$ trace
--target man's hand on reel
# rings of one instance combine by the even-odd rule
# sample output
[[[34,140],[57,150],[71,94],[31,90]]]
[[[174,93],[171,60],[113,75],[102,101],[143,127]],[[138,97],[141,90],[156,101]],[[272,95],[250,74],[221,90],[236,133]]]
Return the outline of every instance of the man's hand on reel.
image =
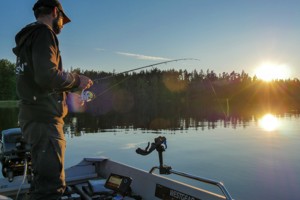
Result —
[[[93,85],[93,81],[89,78],[88,77],[83,75],[79,75],[80,80],[80,84],[78,88],[81,90],[82,90],[81,95],[81,106],[83,106],[85,102],[88,102],[95,98],[93,97],[95,96],[92,92],[88,91],[85,90],[89,88]]]

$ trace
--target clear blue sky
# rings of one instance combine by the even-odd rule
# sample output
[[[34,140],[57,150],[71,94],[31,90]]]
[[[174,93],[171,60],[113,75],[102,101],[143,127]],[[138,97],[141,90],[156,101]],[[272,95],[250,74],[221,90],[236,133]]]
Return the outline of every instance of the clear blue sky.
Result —
[[[300,78],[300,0],[295,0],[147,0],[60,0],[67,15],[71,18],[72,22],[66,25],[59,37],[64,68],[67,69],[79,67],[83,69],[121,72],[122,71],[170,59],[187,58],[198,58],[201,62],[187,61],[158,66],[163,69],[179,66],[190,71],[194,69],[213,70],[217,73],[234,71],[239,72],[243,70],[252,76],[256,67],[266,61],[287,66],[291,72],[291,78]],[[14,45],[14,36],[22,27],[31,22],[35,21],[32,10],[35,0],[1,0],[0,23],[0,57],[15,62],[15,58],[11,50]]]

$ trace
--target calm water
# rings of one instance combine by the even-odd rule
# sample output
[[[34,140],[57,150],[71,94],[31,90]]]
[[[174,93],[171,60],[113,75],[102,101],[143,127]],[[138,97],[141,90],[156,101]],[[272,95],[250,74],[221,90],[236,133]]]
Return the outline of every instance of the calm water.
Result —
[[[164,164],[171,165],[174,170],[183,171],[196,175],[223,181],[235,199],[248,200],[259,199],[294,200],[299,200],[300,192],[300,156],[298,155],[300,150],[300,120],[298,117],[290,116],[277,119],[277,122],[272,122],[278,125],[274,130],[268,131],[261,127],[259,122],[251,121],[247,123],[247,126],[241,126],[224,128],[223,122],[217,122],[214,129],[192,127],[184,130],[163,131],[155,132],[141,130],[121,129],[106,130],[106,132],[92,133],[86,133],[82,132],[80,137],[75,137],[71,135],[67,135],[68,144],[67,151],[67,158],[66,165],[70,166],[80,161],[82,157],[101,156],[106,156],[112,159],[147,170],[159,163],[157,153],[153,152],[150,156],[143,157],[135,153],[136,147],[145,147],[148,141],[152,142],[154,138],[160,135],[167,137],[168,143],[168,147],[164,155]]]
[[[168,146],[166,152],[164,152],[164,163],[171,166],[174,170],[186,172],[195,175],[222,181],[236,200],[262,200],[266,199],[287,200],[299,200],[300,194],[300,156],[298,155],[300,150],[300,116],[292,115],[267,120],[267,127],[263,127],[261,121],[251,120],[245,124],[235,125],[228,124],[224,125],[223,121],[217,121],[212,125],[208,122],[200,124],[191,122],[189,126],[183,126],[187,122],[182,120],[183,127],[189,127],[176,130],[168,130],[156,131],[126,128],[128,129],[107,129],[91,133],[88,131],[80,131],[78,135],[71,134],[70,128],[66,127],[67,150],[66,155],[66,167],[76,164],[84,157],[92,157],[105,156],[110,158],[148,171],[151,167],[159,165],[157,152],[153,152],[150,156],[140,156],[135,153],[136,147],[146,147],[148,141],[152,142],[155,137],[161,135],[166,137]],[[189,183],[191,181],[183,180]],[[177,177],[173,177],[182,180]]]

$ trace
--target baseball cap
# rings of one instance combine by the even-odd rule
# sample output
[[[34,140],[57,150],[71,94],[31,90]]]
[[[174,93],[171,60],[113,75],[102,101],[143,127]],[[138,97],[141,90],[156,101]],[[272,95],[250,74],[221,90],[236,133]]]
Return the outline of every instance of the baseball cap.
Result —
[[[58,0],[36,0],[38,1],[34,4],[33,9],[34,11],[39,8],[42,7],[54,7],[52,8],[56,7],[62,12],[63,16],[63,24],[69,23],[71,21],[67,16],[64,11],[61,4]]]

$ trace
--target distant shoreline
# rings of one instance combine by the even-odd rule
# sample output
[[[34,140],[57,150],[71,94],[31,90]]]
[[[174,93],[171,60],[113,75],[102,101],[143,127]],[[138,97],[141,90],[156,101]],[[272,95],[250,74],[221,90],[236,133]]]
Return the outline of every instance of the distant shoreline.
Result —
[[[3,101],[0,101],[0,108],[7,108],[18,107],[18,100],[7,100]]]

